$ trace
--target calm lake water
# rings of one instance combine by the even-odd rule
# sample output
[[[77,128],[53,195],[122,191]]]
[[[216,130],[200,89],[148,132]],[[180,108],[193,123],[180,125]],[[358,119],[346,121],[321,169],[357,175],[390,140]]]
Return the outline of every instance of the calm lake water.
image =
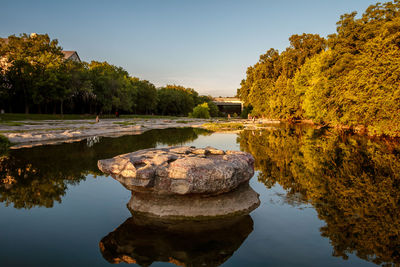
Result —
[[[76,143],[36,147],[27,149],[12,150],[0,160],[0,266],[103,266],[123,261],[155,266],[180,264],[184,263],[195,266],[208,265],[239,266],[373,266],[377,265],[399,266],[400,259],[400,144],[395,142],[371,140],[365,137],[344,135],[298,126],[283,126],[260,131],[245,131],[238,134],[209,133],[203,130],[183,129],[152,130],[141,135],[93,139]],[[195,225],[192,232],[171,235],[162,228],[142,226],[125,207],[130,198],[130,192],[112,178],[104,176],[97,168],[97,160],[141,149],[170,145],[193,145],[198,147],[213,146],[220,149],[241,150],[251,153],[256,159],[256,173],[249,184],[260,194],[261,205],[248,216],[244,216],[234,221],[222,223],[200,235],[196,231]],[[110,245],[104,250],[105,242]],[[119,252],[119,258],[114,257]]]

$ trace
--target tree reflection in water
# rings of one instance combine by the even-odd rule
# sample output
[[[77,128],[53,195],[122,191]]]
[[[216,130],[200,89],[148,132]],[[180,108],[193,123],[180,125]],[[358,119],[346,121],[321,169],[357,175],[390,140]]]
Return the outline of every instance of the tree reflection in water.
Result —
[[[4,202],[7,206],[12,205],[16,208],[24,208],[28,209],[36,206],[45,207],[52,207],[55,201],[61,203],[61,197],[65,195],[68,185],[74,185],[85,179],[88,174],[92,174],[95,176],[103,174],[97,169],[97,161],[101,159],[113,157],[120,154],[126,153],[145,148],[155,147],[158,145],[179,145],[183,143],[197,139],[198,135],[209,134],[206,130],[187,128],[181,129],[152,130],[140,135],[125,136],[117,138],[101,138],[100,142],[96,143],[92,142],[89,147],[86,140],[74,143],[57,145],[51,145],[15,150],[10,150],[7,155],[0,156],[0,202]]]
[[[397,141],[372,140],[365,137],[353,135],[346,135],[307,128],[286,126],[275,130],[265,131],[245,131],[239,134],[238,141],[242,150],[249,152],[256,158],[255,168],[260,171],[258,178],[268,189],[278,182],[286,191],[289,199],[294,196],[312,204],[318,213],[319,218],[327,224],[320,229],[321,235],[330,239],[334,255],[346,259],[350,253],[354,253],[361,258],[378,264],[398,266],[400,263],[400,145]]]

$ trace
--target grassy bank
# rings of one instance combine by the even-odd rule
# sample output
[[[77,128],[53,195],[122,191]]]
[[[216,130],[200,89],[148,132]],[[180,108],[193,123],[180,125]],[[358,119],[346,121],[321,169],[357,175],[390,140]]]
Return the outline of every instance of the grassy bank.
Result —
[[[214,131],[231,130],[240,130],[244,129],[244,127],[243,123],[231,122],[229,123],[206,123],[201,126],[205,127],[208,130]]]

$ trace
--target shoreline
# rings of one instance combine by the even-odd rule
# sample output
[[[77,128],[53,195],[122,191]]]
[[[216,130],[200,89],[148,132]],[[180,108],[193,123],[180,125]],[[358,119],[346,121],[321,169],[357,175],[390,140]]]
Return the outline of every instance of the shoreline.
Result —
[[[14,149],[27,148],[44,145],[54,145],[64,143],[78,142],[86,139],[90,143],[90,138],[101,137],[119,137],[129,135],[138,135],[151,130],[173,128],[184,128],[188,127],[209,130],[213,132],[239,132],[243,130],[250,130],[273,129],[283,123],[308,125],[317,129],[323,128],[321,126],[307,121],[300,121],[292,122],[281,120],[259,119],[255,121],[234,118],[230,119],[222,118],[202,119],[182,117],[168,119],[164,118],[117,118],[103,119],[97,123],[90,119],[74,120],[32,120],[16,121],[14,126],[13,122],[8,125],[0,125],[0,133],[9,139],[12,144],[10,149]],[[390,137],[369,135],[364,131],[358,131],[349,127],[322,126],[355,134],[367,136],[374,139],[379,138],[398,140],[398,137]]]
[[[77,142],[93,137],[118,137],[126,135],[137,135],[153,129],[180,128],[191,127],[198,128],[208,120],[186,118],[184,119],[181,118],[177,119],[103,119],[97,123],[92,120],[55,120],[33,121],[29,120],[23,121],[17,121],[22,125],[14,126],[0,125],[1,134],[8,138],[12,145],[10,149],[26,148],[43,145]]]

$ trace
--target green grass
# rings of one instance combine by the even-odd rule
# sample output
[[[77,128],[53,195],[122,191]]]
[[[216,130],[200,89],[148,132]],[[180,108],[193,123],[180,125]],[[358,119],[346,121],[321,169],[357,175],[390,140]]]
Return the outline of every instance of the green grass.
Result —
[[[3,121],[10,121],[31,120],[68,120],[89,119],[94,119],[97,117],[94,115],[82,115],[70,114],[66,114],[62,116],[58,114],[28,114],[10,113],[6,113],[4,114],[0,114],[0,120]]]
[[[25,124],[23,123],[11,121],[0,121],[0,125],[15,126],[22,126]]]
[[[124,121],[120,122],[113,122],[113,124],[124,125],[125,126],[136,125],[136,122]]]
[[[185,124],[193,121],[179,120],[177,120],[176,123],[181,123]]]
[[[241,123],[236,123],[230,122],[232,123],[206,123],[202,125],[207,129],[212,131],[225,130],[240,130],[244,129],[244,125]]]

